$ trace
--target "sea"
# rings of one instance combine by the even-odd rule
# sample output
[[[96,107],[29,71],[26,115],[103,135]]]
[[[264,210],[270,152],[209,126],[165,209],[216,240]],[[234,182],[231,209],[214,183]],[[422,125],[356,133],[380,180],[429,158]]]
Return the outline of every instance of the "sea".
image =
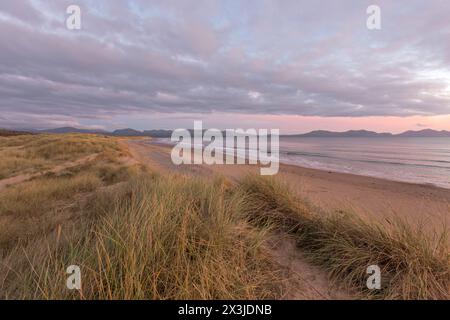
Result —
[[[422,137],[418,138],[404,137],[373,137],[369,138],[357,137],[334,138],[330,137],[298,137],[280,136],[280,162],[303,167],[382,178],[398,181],[433,185],[450,189],[450,137],[442,138]],[[161,143],[170,143],[170,139],[157,139]],[[237,154],[241,153],[245,154],[245,150],[238,150]]]
[[[351,137],[347,138],[320,138],[280,137],[280,161],[286,163],[317,169],[376,177],[399,181],[434,185],[450,189],[450,138],[436,138],[426,137],[420,138],[398,137],[380,138],[382,137],[364,138]]]

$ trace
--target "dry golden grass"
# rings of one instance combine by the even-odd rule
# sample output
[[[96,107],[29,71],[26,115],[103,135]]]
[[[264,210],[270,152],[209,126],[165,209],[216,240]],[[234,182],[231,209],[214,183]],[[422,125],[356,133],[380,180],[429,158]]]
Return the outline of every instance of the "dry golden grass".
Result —
[[[264,179],[260,177],[248,177],[240,183],[241,195],[246,198],[245,211],[248,218],[253,224],[260,225],[270,224],[278,229],[295,237],[298,247],[305,254],[309,261],[325,269],[336,283],[344,287],[358,290],[365,298],[404,299],[450,299],[450,252],[448,244],[448,230],[444,228],[432,237],[420,229],[414,228],[402,221],[387,221],[386,225],[364,220],[354,214],[341,212],[328,214],[304,203],[289,191],[289,187],[272,179]],[[377,265],[381,268],[382,290],[368,290],[366,286],[366,268],[371,265]]]
[[[69,161],[74,161],[85,156],[95,154],[105,154],[115,158],[120,157],[123,152],[114,138],[94,135],[68,134],[66,135],[32,135],[8,137],[0,137],[0,156],[2,160],[0,163],[0,179],[11,177],[20,174],[37,172],[49,169],[59,164]]]
[[[8,188],[0,193],[0,246],[2,250],[0,268],[0,298],[87,299],[238,299],[275,298],[280,296],[282,287],[277,271],[263,247],[265,231],[250,226],[239,215],[240,200],[231,195],[223,181],[207,182],[180,177],[154,177],[141,170],[121,166],[118,159],[125,151],[111,154],[109,146],[98,148],[97,140],[87,149],[77,142],[68,147],[64,145],[68,137],[40,137],[37,141],[15,138],[7,144],[13,147],[24,145],[29,158],[57,160],[92,152],[101,154],[94,161],[69,168],[55,174],[49,174]],[[79,264],[83,271],[83,289],[81,295],[65,288],[66,269],[69,264]]]
[[[10,170],[19,174],[27,172],[38,172],[44,167],[49,169],[61,162],[55,159],[76,159],[91,152],[98,154],[95,158],[80,164],[68,167],[60,171],[46,173],[30,180],[8,187],[0,192],[0,256],[9,250],[18,242],[25,243],[32,240],[38,234],[47,232],[73,215],[72,208],[77,206],[85,195],[93,192],[100,187],[127,180],[132,173],[132,169],[122,165],[118,159],[126,154],[126,150],[121,150],[116,141],[101,137],[73,135],[55,136],[37,136],[30,136],[6,138],[2,141],[3,145],[12,145],[16,148],[22,146],[22,154],[30,154],[29,158],[22,158],[23,161],[27,161],[30,166],[25,170],[19,166],[12,166]],[[49,156],[47,151],[42,152],[41,146],[50,146],[55,147],[53,155]],[[74,142],[78,147],[71,146],[69,142]],[[64,144],[66,140],[69,143],[65,150]],[[63,148],[65,154],[61,154]]]
[[[249,226],[240,215],[241,200],[233,195],[229,196],[223,181],[217,181],[212,185],[203,181],[181,177],[163,177],[141,176],[120,187],[114,192],[99,192],[84,210],[84,216],[91,218],[79,222],[71,230],[64,232],[64,240],[55,241],[51,238],[36,246],[35,244],[16,248],[4,260],[4,280],[0,279],[0,287],[4,297],[24,298],[65,299],[79,298],[88,299],[251,299],[278,298],[281,293],[281,283],[276,270],[262,246],[266,232]],[[80,265],[82,272],[83,286],[80,293],[65,289],[65,269],[72,264]]]
[[[65,210],[69,202],[75,201],[74,194],[85,192],[91,192],[101,185],[101,181],[98,177],[87,174],[83,174],[72,178],[42,178],[20,184],[20,185],[10,188],[0,194],[0,217],[2,217],[2,222],[0,225],[0,253],[5,250],[9,249],[14,243],[20,240],[24,241],[32,240],[35,235],[39,232],[45,231],[54,226],[55,222],[60,222],[62,218],[68,216],[69,210]]]
[[[0,298],[21,299],[259,299],[283,297],[285,288],[283,273],[266,249],[266,241],[275,229],[296,239],[298,248],[311,263],[323,268],[338,285],[349,288],[364,298],[403,299],[449,299],[450,263],[446,230],[433,238],[403,222],[393,221],[383,225],[375,224],[348,213],[323,213],[289,191],[289,187],[272,179],[248,177],[236,185],[220,179],[214,181],[182,176],[155,176],[138,167],[131,167],[120,160],[127,155],[114,138],[89,135],[43,135],[0,138],[0,152],[11,161],[0,169],[7,176],[29,172],[35,172],[93,154],[96,158],[43,175],[0,191]],[[66,289],[66,268],[70,265],[80,265],[82,272],[82,290],[78,292]],[[382,291],[369,291],[366,287],[366,267],[378,264],[382,271]]]

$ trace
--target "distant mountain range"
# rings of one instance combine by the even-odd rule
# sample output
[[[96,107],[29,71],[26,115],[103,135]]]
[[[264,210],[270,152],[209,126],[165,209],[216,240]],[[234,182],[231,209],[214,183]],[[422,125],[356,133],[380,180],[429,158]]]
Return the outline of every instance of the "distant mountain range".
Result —
[[[342,132],[338,132],[319,130],[310,132],[305,134],[286,135],[284,136],[291,137],[450,137],[450,131],[438,131],[430,129],[426,129],[418,131],[407,131],[399,134],[385,133],[379,133],[371,131],[363,130],[353,130]]]
[[[321,130],[312,131],[308,133],[303,134],[283,135],[283,137],[364,137],[368,138],[375,137],[450,137],[450,131],[440,131],[428,129],[417,131],[407,131],[399,134],[385,133],[380,133],[364,130],[353,130],[342,132],[337,132]],[[40,130],[20,130],[23,131],[27,131],[33,133],[52,133],[56,134],[71,133],[80,133],[99,134],[117,136],[142,136],[162,138],[167,138],[171,136],[173,130],[147,130],[141,131],[129,128],[120,129],[110,132],[110,131],[95,129],[82,129],[71,127],[63,127],[59,128]],[[6,136],[6,132],[14,132],[10,130],[2,130]]]
[[[336,132],[321,130],[316,130],[318,131],[313,131],[305,134],[301,134],[289,135],[287,136],[296,137],[388,137],[393,135],[390,133],[378,133],[370,131],[362,130],[352,130],[344,132]]]
[[[450,132],[445,130],[439,131],[428,129],[423,129],[425,130],[417,131],[407,131],[396,136],[411,137],[450,137]]]

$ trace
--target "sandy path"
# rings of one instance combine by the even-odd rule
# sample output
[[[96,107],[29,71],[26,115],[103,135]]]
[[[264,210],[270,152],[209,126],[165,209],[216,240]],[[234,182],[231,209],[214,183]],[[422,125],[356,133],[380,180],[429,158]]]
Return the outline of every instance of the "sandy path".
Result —
[[[288,236],[280,234],[274,234],[269,244],[269,253],[274,261],[283,268],[284,272],[283,276],[286,280],[286,292],[282,299],[293,300],[340,300],[357,298],[356,294],[349,293],[334,286],[327,276],[325,272],[317,267],[307,263],[300,250],[297,249],[295,240]]]
[[[67,162],[56,166],[51,169],[45,171],[32,174],[23,174],[4,179],[0,180],[0,191],[9,186],[13,185],[44,175],[48,173],[58,173],[66,169],[83,164],[92,160],[98,155],[94,154],[79,159],[75,161]]]

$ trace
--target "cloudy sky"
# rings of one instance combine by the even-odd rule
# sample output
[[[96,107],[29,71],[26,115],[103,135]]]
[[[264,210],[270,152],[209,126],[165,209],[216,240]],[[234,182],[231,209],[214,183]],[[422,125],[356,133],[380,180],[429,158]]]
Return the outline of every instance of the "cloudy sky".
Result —
[[[429,128],[450,130],[450,0],[361,0],[321,1],[281,0],[277,1],[255,0],[237,1],[183,0],[0,0],[0,127],[19,128],[43,128],[64,126],[95,127],[110,129],[129,127],[142,129],[192,127],[194,120],[204,120],[205,126],[222,128],[253,127],[281,128],[284,132],[303,132],[315,129],[343,130],[352,129],[366,129],[397,132],[404,130]],[[66,8],[73,3],[81,8],[81,30],[67,30],[66,25]],[[366,8],[374,3],[381,8],[381,30],[368,30]]]

